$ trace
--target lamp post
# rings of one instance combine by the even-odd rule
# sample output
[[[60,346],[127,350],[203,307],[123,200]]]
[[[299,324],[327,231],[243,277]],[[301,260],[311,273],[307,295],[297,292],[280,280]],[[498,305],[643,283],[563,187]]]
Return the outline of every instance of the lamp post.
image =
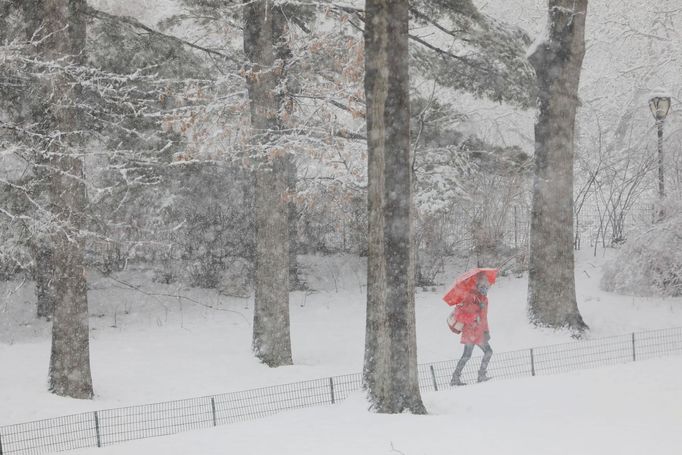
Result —
[[[663,165],[663,127],[665,119],[670,109],[671,104],[671,100],[670,96],[655,93],[649,101],[649,106],[654,117],[655,118],[658,132],[658,160],[659,200],[662,201],[665,196],[664,176]]]

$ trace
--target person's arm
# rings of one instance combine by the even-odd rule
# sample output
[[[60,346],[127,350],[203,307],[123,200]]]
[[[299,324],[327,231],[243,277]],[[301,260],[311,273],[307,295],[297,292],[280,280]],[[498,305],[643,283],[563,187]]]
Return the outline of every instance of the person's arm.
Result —
[[[457,320],[465,324],[470,324],[475,322],[479,316],[480,311],[480,307],[473,296],[468,296],[463,302],[460,307],[457,313]]]

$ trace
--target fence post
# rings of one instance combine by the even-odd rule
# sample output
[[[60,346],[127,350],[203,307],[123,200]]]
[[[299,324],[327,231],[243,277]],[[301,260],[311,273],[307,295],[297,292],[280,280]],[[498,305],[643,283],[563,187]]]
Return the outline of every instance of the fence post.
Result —
[[[96,434],[97,446],[99,448],[101,448],[101,442],[100,427],[99,423],[98,412],[94,410],[94,418]],[[0,450],[0,455],[1,455],[1,451]]]
[[[632,354],[633,362],[636,361],[636,357],[635,338],[635,334],[633,331],[632,336]]]
[[[335,399],[334,386],[333,379],[331,376],[329,379],[330,390],[331,400],[331,404],[335,404]]]
[[[0,433],[0,455],[3,455],[2,442],[2,437]]]
[[[434,370],[433,365],[430,365],[430,369],[432,377],[434,388],[435,391],[438,391],[438,388]]]
[[[214,427],[217,426],[217,421],[216,412],[215,401],[214,397],[211,397],[211,406],[213,422]]]
[[[534,376],[536,375],[535,370],[534,355],[534,351],[532,347],[530,350],[531,369],[531,375]]]

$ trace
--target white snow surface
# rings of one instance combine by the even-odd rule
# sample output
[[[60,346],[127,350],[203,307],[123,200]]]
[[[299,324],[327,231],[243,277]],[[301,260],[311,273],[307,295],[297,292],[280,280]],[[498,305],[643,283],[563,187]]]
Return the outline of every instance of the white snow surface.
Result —
[[[547,376],[489,383],[446,391],[422,394],[430,415],[381,415],[368,412],[365,400],[358,394],[337,405],[288,412],[264,419],[166,437],[137,441],[121,445],[75,451],[73,455],[182,455],[186,454],[313,455],[383,454],[388,455],[450,455],[455,454],[504,455],[593,455],[615,454],[629,455],[677,453],[682,444],[682,383],[678,380],[682,372],[682,357],[669,358],[556,376]]]
[[[49,324],[33,318],[35,306],[32,285],[0,282],[0,410],[0,426],[9,424],[87,411],[215,394],[362,371],[365,316],[365,261],[353,256],[302,257],[309,283],[318,292],[307,295],[300,291],[291,294],[291,329],[294,366],[270,369],[255,360],[250,350],[253,299],[228,298],[213,291],[152,283],[148,273],[129,271],[115,275],[118,281],[90,274],[91,360],[95,397],[92,401],[63,398],[48,393],[46,385],[50,350]],[[315,442],[336,425],[347,421],[349,429],[377,424],[377,439],[367,436],[361,444],[368,444],[366,453],[386,453],[387,435],[414,424],[432,439],[459,438],[474,427],[480,432],[507,434],[524,426],[508,415],[525,389],[551,387],[568,402],[589,392],[590,377],[579,375],[567,379],[549,378],[534,382],[516,381],[472,387],[461,391],[426,397],[431,416],[404,420],[354,414],[363,406],[346,404],[343,412],[330,409],[294,413],[280,419],[307,425],[305,431]],[[601,254],[596,259],[586,249],[579,254],[576,268],[577,294],[581,313],[591,328],[588,339],[643,330],[682,326],[682,299],[643,298],[615,295],[599,290]],[[526,319],[526,277],[501,277],[489,292],[492,345],[497,352],[572,341],[568,332],[533,328]],[[465,264],[449,267],[441,278],[443,285],[416,293],[418,359],[420,363],[458,358],[462,349],[458,338],[448,331],[445,320],[450,308],[440,299],[455,277],[466,268]],[[655,401],[665,392],[671,403],[680,398],[680,390],[668,379],[679,381],[680,360],[676,359],[650,365],[641,373],[636,365],[594,374],[601,385],[592,394],[622,390],[623,405],[650,397]],[[661,429],[671,422],[665,415],[642,416],[634,409],[623,418],[633,430],[657,420]],[[537,420],[537,436],[542,442],[553,424],[534,411],[529,403],[527,419]],[[637,388],[608,390],[610,383],[620,383],[620,375],[643,383]],[[250,425],[225,427],[225,435],[249,434]],[[410,449],[410,442],[395,446],[405,453],[437,453]],[[468,393],[490,401],[480,410]],[[500,406],[513,399],[514,405],[499,412],[493,408],[497,399]],[[584,381],[584,391],[567,388],[573,381]],[[472,414],[473,424],[450,419]],[[121,281],[141,287],[145,293],[124,286]],[[321,420],[338,421],[325,430]],[[268,440],[251,442],[265,450]],[[548,401],[528,395],[531,404]],[[342,432],[332,438],[340,444],[344,439]],[[322,426],[315,431],[306,429],[315,422]],[[452,412],[451,418],[433,417]],[[581,429],[591,426],[587,423],[576,423]]]

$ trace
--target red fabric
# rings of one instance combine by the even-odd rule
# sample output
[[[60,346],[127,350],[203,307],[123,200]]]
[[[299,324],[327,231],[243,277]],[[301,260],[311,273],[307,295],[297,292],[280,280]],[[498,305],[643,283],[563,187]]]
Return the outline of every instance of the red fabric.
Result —
[[[465,344],[475,344],[479,345],[485,343],[485,332],[489,331],[487,316],[488,312],[488,298],[476,291],[471,291],[456,308],[456,320],[464,324],[462,331],[460,343]]]
[[[482,268],[474,268],[459,276],[449,291],[443,296],[443,300],[450,306],[454,306],[459,304],[470,294],[476,289],[477,278],[480,273],[484,273],[492,286],[495,282],[498,269]]]
[[[452,332],[456,334],[460,334],[464,324],[456,320],[456,312],[457,308],[456,306],[454,310],[449,314],[447,318],[447,322],[448,326]]]

